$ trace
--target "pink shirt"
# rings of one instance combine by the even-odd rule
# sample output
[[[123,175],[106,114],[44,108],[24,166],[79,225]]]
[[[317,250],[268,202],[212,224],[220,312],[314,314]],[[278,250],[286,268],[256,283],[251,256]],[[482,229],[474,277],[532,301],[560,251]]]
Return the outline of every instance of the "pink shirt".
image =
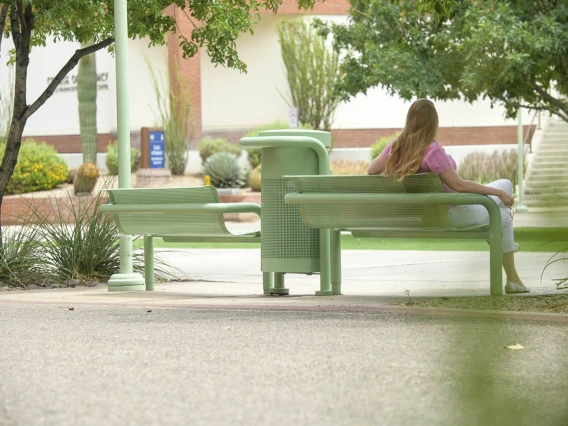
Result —
[[[450,155],[446,153],[445,149],[435,141],[432,141],[427,149],[417,173],[433,172],[439,175],[451,169],[457,170],[457,166],[454,160]],[[392,144],[391,142],[384,150],[383,152],[387,158],[390,155]],[[444,192],[457,192],[450,188],[443,182],[442,183]]]

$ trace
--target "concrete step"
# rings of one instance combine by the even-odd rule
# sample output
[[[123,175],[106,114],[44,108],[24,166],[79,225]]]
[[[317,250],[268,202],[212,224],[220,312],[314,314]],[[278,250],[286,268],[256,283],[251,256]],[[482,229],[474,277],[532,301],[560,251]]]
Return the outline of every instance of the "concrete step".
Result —
[[[545,193],[535,194],[529,193],[525,191],[524,194],[524,199],[528,201],[533,202],[554,203],[560,205],[568,206],[568,192],[558,193]],[[568,223],[568,212],[567,214],[567,225]]]
[[[557,151],[564,152],[568,151],[568,139],[564,140],[566,141],[542,141],[538,149],[539,152],[544,151]]]
[[[524,199],[523,204],[530,208],[566,208],[568,201],[564,200],[535,200],[526,198],[528,199]],[[568,217],[566,222],[568,226]]]
[[[526,185],[524,189],[524,193],[527,194],[541,195],[542,194],[555,194],[568,193],[568,184],[563,186],[559,186],[555,185],[547,187],[548,186],[540,186],[530,184],[532,185]]]
[[[568,184],[568,178],[554,179],[547,179],[540,177],[534,177],[529,181],[525,183],[527,187],[533,184],[540,187],[547,186],[553,186],[560,187],[567,186]]]
[[[556,151],[544,152],[541,151],[534,160],[535,161],[544,159],[545,160],[551,160],[555,159],[562,160],[568,160],[568,152],[564,153]]]
[[[544,174],[554,176],[554,175],[558,175],[562,176],[563,175],[568,174],[568,166],[563,166],[540,168],[538,166],[535,162],[533,162],[531,168],[531,174],[543,175]]]
[[[533,168],[537,168],[537,167],[545,169],[556,168],[560,168],[564,165],[566,167],[568,167],[568,163],[561,158],[560,159],[548,158],[538,158],[538,157],[533,160],[532,165]]]

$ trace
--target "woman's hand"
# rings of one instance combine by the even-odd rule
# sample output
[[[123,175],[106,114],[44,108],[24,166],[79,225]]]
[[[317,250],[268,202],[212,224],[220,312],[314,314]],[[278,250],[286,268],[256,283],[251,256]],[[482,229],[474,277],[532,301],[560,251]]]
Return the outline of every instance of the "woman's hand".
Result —
[[[510,195],[504,191],[501,191],[501,192],[498,196],[506,207],[512,207],[514,203],[514,197]]]

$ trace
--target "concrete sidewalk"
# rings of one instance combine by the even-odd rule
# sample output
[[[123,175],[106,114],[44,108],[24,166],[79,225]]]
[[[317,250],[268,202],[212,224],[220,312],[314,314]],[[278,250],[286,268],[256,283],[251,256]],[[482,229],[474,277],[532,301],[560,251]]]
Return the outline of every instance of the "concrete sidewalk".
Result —
[[[19,291],[0,291],[0,301],[73,304],[80,303],[109,304],[131,304],[149,306],[254,306],[339,306],[360,307],[398,303],[408,300],[408,295],[414,300],[425,297],[481,296],[489,294],[489,252],[376,251],[364,250],[345,250],[342,255],[343,261],[343,296],[318,297],[314,295],[319,288],[319,275],[286,274],[286,285],[290,290],[290,296],[278,297],[264,296],[262,292],[262,274],[260,270],[260,249],[161,249],[156,252],[177,268],[176,275],[180,278],[180,282],[158,283],[154,292],[108,292],[106,285],[90,288]],[[566,275],[566,262],[558,262],[543,273],[543,269],[551,253],[525,253],[521,252],[517,254],[518,269],[525,282],[532,290],[531,295],[555,294],[566,293],[568,290],[558,290],[551,279]],[[514,297],[526,297],[529,295],[518,295]]]

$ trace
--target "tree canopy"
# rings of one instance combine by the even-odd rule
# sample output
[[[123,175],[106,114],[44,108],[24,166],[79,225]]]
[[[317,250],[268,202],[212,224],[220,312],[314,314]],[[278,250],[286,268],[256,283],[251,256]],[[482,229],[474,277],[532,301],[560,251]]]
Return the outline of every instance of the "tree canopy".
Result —
[[[537,1],[509,0],[462,0],[439,3],[449,10],[449,17],[440,8],[441,13],[432,15],[426,11],[436,6],[436,1],[423,0],[426,8],[418,9],[415,0],[388,1],[380,0],[351,0],[350,19],[346,25],[319,23],[322,34],[333,33],[334,48],[345,53],[341,66],[345,78],[335,86],[345,99],[376,86],[386,88],[389,93],[407,99],[417,96],[441,100],[464,99],[471,102],[483,97],[505,106],[508,117],[515,117],[520,107],[538,110],[546,110],[568,121],[568,103],[564,100],[568,93],[568,3],[564,0],[541,0]]]
[[[114,40],[114,0],[0,0],[0,47],[4,38],[11,37],[14,45],[10,60],[15,62],[15,73],[13,111],[4,155],[0,167],[0,204],[9,180],[15,167],[26,122],[53,94],[56,88],[67,74],[74,68],[82,57],[104,48],[112,48]],[[166,43],[168,34],[177,30],[176,16],[166,14],[166,9],[174,4],[176,12],[186,16],[194,25],[190,34],[179,33],[179,42],[185,57],[193,56],[200,48],[204,48],[215,63],[246,71],[246,66],[238,57],[235,41],[241,33],[253,32],[253,24],[260,19],[260,12],[264,10],[276,12],[282,0],[138,0],[130,2],[128,10],[128,34],[131,39],[147,37],[151,46]],[[37,99],[27,102],[27,83],[30,50],[35,46],[43,46],[51,39],[55,41],[75,41],[80,43],[93,42],[90,46],[77,49]],[[296,0],[300,8],[310,8],[317,0]]]

